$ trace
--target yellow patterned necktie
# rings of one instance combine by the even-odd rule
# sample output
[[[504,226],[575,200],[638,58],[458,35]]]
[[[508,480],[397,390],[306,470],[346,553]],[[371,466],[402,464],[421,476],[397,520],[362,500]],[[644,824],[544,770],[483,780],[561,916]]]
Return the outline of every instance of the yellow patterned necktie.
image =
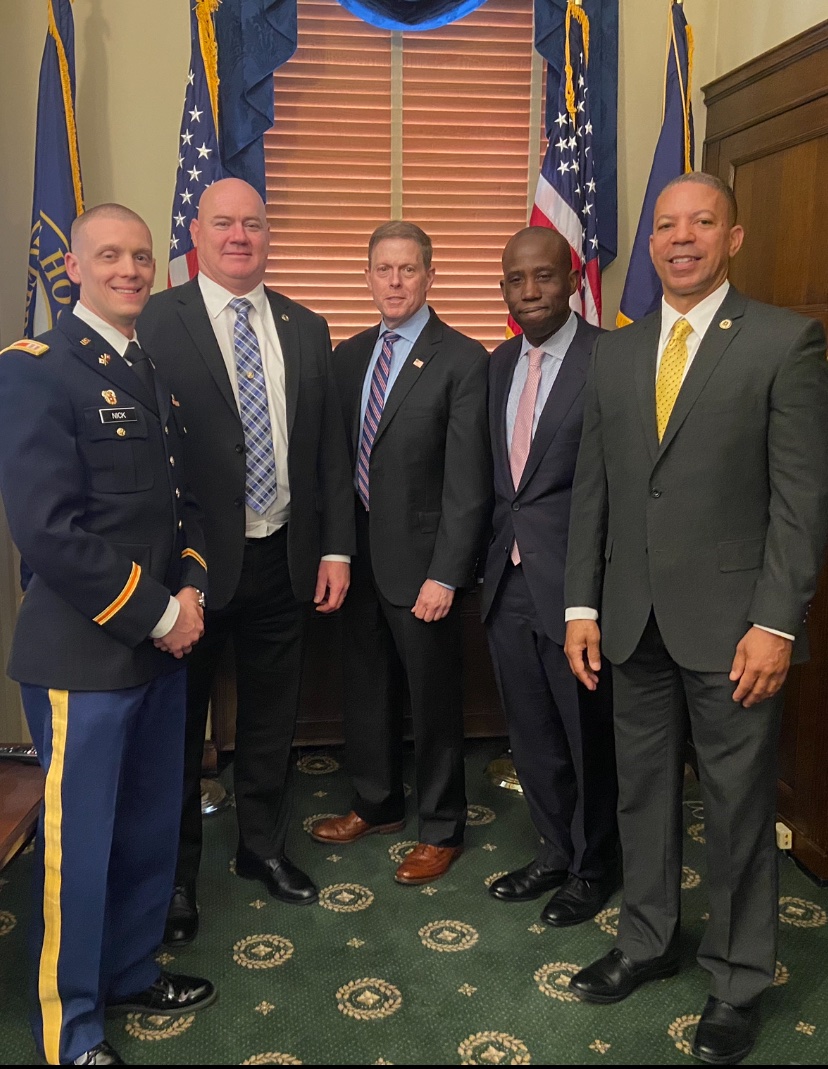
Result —
[[[656,411],[658,440],[661,441],[681,386],[683,374],[688,357],[686,339],[693,329],[686,319],[680,318],[675,324],[662,356],[656,383]]]

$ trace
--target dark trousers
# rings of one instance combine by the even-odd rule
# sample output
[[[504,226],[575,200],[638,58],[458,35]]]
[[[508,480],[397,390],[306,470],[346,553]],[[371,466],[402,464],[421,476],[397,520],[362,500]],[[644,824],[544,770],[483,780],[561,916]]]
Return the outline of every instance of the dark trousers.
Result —
[[[773,982],[776,954],[778,881],[775,836],[777,743],[783,702],[781,693],[747,710],[731,700],[735,685],[725,673],[692,672],[676,664],[666,650],[653,614],[631,659],[613,668],[619,784],[619,821],[624,863],[624,897],[619,924],[618,946],[635,962],[671,952],[678,934],[683,830],[682,809],[683,771],[688,724],[697,753],[704,811],[710,917],[698,953],[698,962],[712,975],[711,994],[736,1006],[749,1003]]]
[[[293,597],[287,561],[287,526],[267,538],[247,541],[238,588],[226,608],[205,613],[205,634],[189,658],[184,787],[177,883],[194,881],[198,873],[202,842],[200,780],[208,706],[218,661],[228,639],[234,643],[237,698],[234,783],[240,845],[262,859],[282,856],[290,813],[290,755],[299,701],[305,607]]]
[[[566,870],[582,879],[600,879],[609,876],[617,865],[616,782],[612,717],[612,691],[608,665],[595,692],[588,692],[573,676],[562,648],[543,632],[522,568],[507,564],[487,624],[490,649],[508,726],[512,755],[533,823],[541,839],[539,857],[548,867]]]
[[[32,911],[33,989],[32,1028],[38,1050],[50,1064],[69,1063],[104,1039],[104,1004],[136,994],[156,981],[160,969],[154,957],[162,934],[173,882],[183,747],[185,682],[183,669],[136,687],[104,692],[63,691],[28,685],[21,686],[27,721],[47,779],[37,835],[35,866],[35,907]]]
[[[461,620],[457,596],[447,617],[431,624],[415,619],[410,606],[392,606],[376,588],[370,564],[367,512],[357,501],[357,556],[352,560],[351,585],[343,608],[346,760],[355,790],[354,811],[371,824],[396,822],[403,819],[405,806],[402,774],[404,683],[408,686],[414,731],[419,840],[434,845],[456,845],[462,842],[466,816],[462,703]]]

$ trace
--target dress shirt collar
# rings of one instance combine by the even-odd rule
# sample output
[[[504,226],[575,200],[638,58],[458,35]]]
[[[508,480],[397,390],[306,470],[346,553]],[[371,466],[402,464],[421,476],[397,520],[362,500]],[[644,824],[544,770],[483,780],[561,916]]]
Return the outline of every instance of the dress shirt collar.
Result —
[[[229,305],[238,295],[234,294],[208,277],[200,271],[198,277],[198,282],[206,308],[211,319],[215,320]],[[267,298],[263,282],[261,283],[243,297],[250,302],[261,317],[265,315],[267,303]]]
[[[676,322],[682,318],[686,319],[698,337],[703,338],[730,287],[730,282],[726,280],[720,286],[686,313],[681,313],[668,304],[666,298],[662,297],[662,337],[669,337]]]
[[[73,310],[73,314],[79,318],[95,331],[111,346],[123,357],[130,342],[138,340],[134,330],[131,338],[125,337],[122,333],[91,310],[78,301]]]
[[[562,327],[548,338],[538,347],[546,354],[563,359],[573,340],[577,329],[577,316],[573,310],[569,317]],[[531,348],[535,348],[523,334],[519,359],[526,355]]]
[[[397,334],[412,345],[415,343],[430,318],[429,305],[425,304],[402,324],[394,328],[389,327],[382,321],[380,325],[380,336],[387,330]]]

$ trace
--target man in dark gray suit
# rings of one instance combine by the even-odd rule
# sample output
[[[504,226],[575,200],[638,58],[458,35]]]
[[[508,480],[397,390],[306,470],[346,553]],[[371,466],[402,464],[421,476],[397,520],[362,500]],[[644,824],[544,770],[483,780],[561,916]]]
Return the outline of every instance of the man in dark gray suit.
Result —
[[[513,319],[524,332],[498,346],[489,361],[489,418],[494,467],[495,506],[482,595],[482,609],[502,702],[508,721],[512,755],[540,842],[536,856],[529,864],[494,881],[488,892],[501,901],[527,901],[559,887],[540,915],[545,922],[561,928],[593,918],[617,887],[616,791],[610,678],[604,678],[593,693],[575,680],[564,655],[564,577],[571,493],[582,423],[584,391],[591,350],[601,331],[577,316],[568,303],[578,283],[567,239],[549,228],[528,227],[511,238],[504,251],[501,290]]]
[[[789,666],[808,657],[804,620],[820,568],[828,523],[828,383],[824,332],[818,323],[745,298],[727,282],[728,264],[744,239],[731,189],[712,176],[689,173],[669,183],[656,204],[650,252],[665,291],[661,311],[597,341],[574,488],[566,580],[567,652],[574,674],[589,688],[595,687],[600,666],[599,643],[613,667],[620,826],[624,865],[624,896],[616,948],[571,979],[572,990],[586,1000],[603,1003],[620,1001],[645,981],[672,975],[678,970],[682,769],[688,719],[698,758],[705,813],[711,914],[697,959],[711,975],[711,992],[695,1036],[693,1054],[707,1062],[734,1065],[752,1049],[758,1029],[758,998],[774,977],[777,917],[777,863],[774,832],[777,739],[782,709],[782,688]]]

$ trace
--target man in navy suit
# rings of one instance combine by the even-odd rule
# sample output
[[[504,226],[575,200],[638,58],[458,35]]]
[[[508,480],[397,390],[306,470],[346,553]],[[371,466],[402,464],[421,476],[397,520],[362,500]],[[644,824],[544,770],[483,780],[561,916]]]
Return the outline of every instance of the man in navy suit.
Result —
[[[569,300],[578,285],[567,242],[557,231],[531,226],[512,237],[504,250],[501,289],[511,315],[524,332],[495,349],[489,365],[489,416],[494,466],[495,502],[492,539],[486,561],[482,605],[495,671],[508,723],[513,758],[541,845],[531,863],[494,881],[489,892],[500,901],[527,901],[559,887],[540,915],[545,922],[556,927],[575,925],[596,915],[617,886],[616,788],[610,687],[607,680],[592,694],[572,677],[563,649],[565,630],[563,588],[572,483],[580,440],[584,389],[592,344],[601,332],[570,310]]]

